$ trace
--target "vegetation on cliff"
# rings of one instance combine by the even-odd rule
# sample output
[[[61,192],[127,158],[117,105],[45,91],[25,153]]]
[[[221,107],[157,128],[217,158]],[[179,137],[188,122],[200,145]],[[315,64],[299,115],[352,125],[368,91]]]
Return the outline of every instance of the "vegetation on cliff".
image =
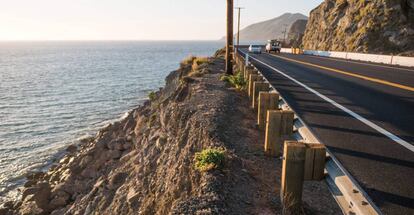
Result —
[[[209,148],[195,154],[195,168],[201,171],[207,171],[215,169],[220,169],[224,166],[225,158],[225,150],[221,149],[211,148]]]
[[[370,1],[360,0],[326,0],[311,12],[303,40],[304,49],[319,50],[344,51],[389,54],[414,55],[414,5],[412,0],[374,0]]]

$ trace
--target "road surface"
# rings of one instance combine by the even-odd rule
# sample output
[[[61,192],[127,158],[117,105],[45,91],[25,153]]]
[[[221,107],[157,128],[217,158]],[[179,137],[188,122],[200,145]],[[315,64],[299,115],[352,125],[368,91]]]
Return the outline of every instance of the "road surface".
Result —
[[[401,215],[414,215],[414,68],[405,68],[313,56],[285,54],[274,55],[264,54],[250,54],[250,60],[279,92],[318,138],[326,146],[367,193],[384,214]],[[246,53],[246,48],[239,51]]]

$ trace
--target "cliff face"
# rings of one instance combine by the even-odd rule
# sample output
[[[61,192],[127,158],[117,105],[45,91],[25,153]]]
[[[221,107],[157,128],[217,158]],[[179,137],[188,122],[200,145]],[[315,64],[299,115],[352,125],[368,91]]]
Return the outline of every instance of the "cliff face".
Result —
[[[287,41],[289,42],[290,46],[297,47],[301,46],[305,30],[306,30],[307,20],[297,20],[297,21],[293,23],[289,31]]]
[[[326,0],[311,12],[303,40],[304,49],[321,50],[342,51],[376,53],[383,54],[391,54],[414,55],[414,0],[374,0],[370,1],[360,0]]]

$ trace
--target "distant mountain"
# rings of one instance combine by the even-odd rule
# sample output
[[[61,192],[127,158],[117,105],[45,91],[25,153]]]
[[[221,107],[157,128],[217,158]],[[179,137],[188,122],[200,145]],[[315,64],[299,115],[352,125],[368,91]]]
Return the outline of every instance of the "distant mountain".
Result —
[[[266,41],[270,39],[283,39],[285,29],[288,31],[291,28],[292,24],[298,20],[306,20],[309,18],[303,14],[297,13],[285,13],[285,14],[270,20],[265,21],[250,25],[240,31],[240,41]],[[286,33],[286,37],[288,36],[288,32]]]

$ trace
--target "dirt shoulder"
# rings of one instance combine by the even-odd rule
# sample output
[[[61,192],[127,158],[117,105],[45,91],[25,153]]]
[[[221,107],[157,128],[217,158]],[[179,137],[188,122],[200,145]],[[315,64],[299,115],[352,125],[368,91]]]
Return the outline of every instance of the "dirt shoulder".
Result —
[[[70,147],[66,156],[52,167],[48,172],[31,174],[23,191],[23,197],[20,201],[6,203],[0,211],[0,215],[17,214],[281,214],[282,210],[279,196],[281,159],[266,157],[263,152],[263,135],[255,126],[255,112],[249,108],[248,99],[244,92],[237,91],[220,80],[225,63],[221,55],[204,61],[199,65],[183,64],[180,69],[171,73],[167,78],[167,85],[161,90],[151,95],[151,101],[133,110],[122,121],[109,125],[82,145]],[[340,210],[323,182],[305,183],[304,198],[306,214],[341,214]],[[226,161],[223,169],[201,172],[194,168],[194,154],[202,150],[216,147],[226,149]]]

